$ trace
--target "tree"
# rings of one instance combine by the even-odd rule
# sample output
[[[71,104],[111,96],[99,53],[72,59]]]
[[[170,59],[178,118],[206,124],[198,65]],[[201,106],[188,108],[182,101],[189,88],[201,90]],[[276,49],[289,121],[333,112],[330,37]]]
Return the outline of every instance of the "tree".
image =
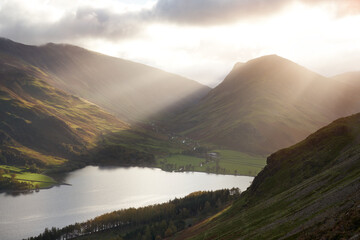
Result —
[[[173,232],[171,228],[169,227],[165,232],[165,237],[169,237],[174,234],[173,233]]]
[[[204,211],[207,212],[205,213],[210,212],[211,208],[211,206],[209,202],[210,201],[206,201],[205,205],[204,206]]]
[[[0,169],[0,181],[3,180],[4,177],[3,176],[4,173],[3,169]]]
[[[144,233],[143,239],[147,240],[151,240],[152,238],[151,231],[149,225],[147,225],[145,231],[145,235]]]
[[[11,176],[11,180],[14,181],[15,181],[16,174],[15,173],[11,173],[10,176]]]

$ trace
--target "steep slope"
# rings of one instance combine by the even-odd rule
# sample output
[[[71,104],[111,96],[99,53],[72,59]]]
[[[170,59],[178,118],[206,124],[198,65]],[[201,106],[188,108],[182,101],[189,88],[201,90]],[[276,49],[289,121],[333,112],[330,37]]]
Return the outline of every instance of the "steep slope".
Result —
[[[360,73],[359,71],[355,72],[357,71],[353,72],[349,72],[334,76],[333,78],[337,80],[338,81],[344,82],[344,83],[353,85],[354,86],[358,86],[358,82],[360,81]]]
[[[317,129],[340,117],[354,113],[360,110],[360,97],[355,91],[351,91],[351,86],[340,81],[324,77],[310,71],[290,61],[274,55],[257,58],[244,64],[236,64],[234,68],[221,84],[214,89],[196,105],[183,113],[172,121],[174,129],[195,138],[247,152],[261,154],[266,154],[295,143]]]
[[[105,112],[95,105],[56,89],[47,83],[50,77],[45,73],[37,68],[17,59],[1,55],[0,60],[0,154],[1,164],[16,164],[35,163],[42,166],[63,164],[67,159],[83,153],[87,149],[94,147],[100,134],[112,131],[121,131],[130,128],[127,124],[118,120],[113,116]]]
[[[30,46],[16,43],[6,39],[0,39],[0,53],[18,58],[39,68],[51,76],[51,84],[72,94],[85,98],[114,113],[127,121],[143,120],[150,116],[158,113],[171,112],[176,112],[196,102],[204,96],[211,89],[194,81],[144,65],[92,52],[76,46],[56,44],[51,43],[43,46]]]
[[[175,239],[351,239],[357,239],[360,235],[360,139],[360,113],[346,118],[339,119],[311,135],[303,141],[289,148],[281,150],[273,154],[268,158],[266,167],[254,180],[251,186],[229,210],[213,220],[208,221],[189,229]]]

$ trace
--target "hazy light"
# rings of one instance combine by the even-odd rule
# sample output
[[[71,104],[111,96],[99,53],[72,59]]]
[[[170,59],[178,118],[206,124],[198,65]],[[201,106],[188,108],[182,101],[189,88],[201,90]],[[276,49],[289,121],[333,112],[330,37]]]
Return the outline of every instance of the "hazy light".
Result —
[[[325,75],[333,75],[342,72],[360,70],[358,63],[360,59],[360,31],[357,30],[360,25],[360,15],[351,15],[339,17],[344,11],[350,11],[349,9],[339,8],[335,1],[323,1],[319,4],[303,4],[295,1],[275,14],[240,19],[238,23],[199,26],[193,25],[180,25],[166,21],[136,19],[134,24],[140,24],[140,30],[133,36],[87,36],[79,37],[64,41],[75,44],[110,55],[136,61],[163,69],[170,72],[174,72],[212,86],[216,85],[228,72],[237,61],[243,62],[258,56],[269,54],[278,54]],[[29,16],[29,23],[53,23],[75,13],[79,9],[88,7],[96,9],[104,9],[116,14],[135,13],[152,9],[157,1],[153,0],[106,0],[102,1],[88,0],[40,0],[26,1],[14,0],[0,2],[0,9],[7,4],[18,10],[18,16],[11,16],[16,19],[25,16]]]

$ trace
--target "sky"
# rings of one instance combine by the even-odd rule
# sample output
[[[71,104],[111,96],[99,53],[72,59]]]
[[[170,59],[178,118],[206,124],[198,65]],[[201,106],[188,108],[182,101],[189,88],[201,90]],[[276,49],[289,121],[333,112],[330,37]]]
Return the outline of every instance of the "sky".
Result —
[[[190,78],[210,86],[215,86],[224,79],[236,62],[244,62],[263,55],[274,54],[287,58],[325,76],[331,76],[350,71],[360,71],[360,0],[0,0],[0,36],[22,43],[34,45],[41,45],[49,42],[74,44],[95,51],[149,65]]]

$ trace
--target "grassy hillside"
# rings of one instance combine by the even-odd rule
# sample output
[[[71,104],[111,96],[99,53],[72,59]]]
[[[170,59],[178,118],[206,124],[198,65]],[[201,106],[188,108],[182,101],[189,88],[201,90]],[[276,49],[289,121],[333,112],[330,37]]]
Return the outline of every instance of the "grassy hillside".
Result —
[[[115,165],[159,166],[156,162],[156,158],[177,154],[181,160],[186,158],[181,152],[191,150],[193,145],[183,144],[180,140],[172,141],[167,132],[160,132],[149,125],[135,125],[130,126],[86,100],[68,94],[48,84],[52,76],[38,68],[18,59],[4,55],[0,56],[0,143],[0,164],[19,167],[22,171],[12,171],[0,174],[3,178],[2,190],[8,190],[17,184],[21,189],[32,188],[34,184],[20,186],[18,179],[22,182],[29,182],[25,175],[29,176],[45,171],[49,173],[69,170],[90,164]],[[233,168],[241,169],[244,164],[240,162],[230,167],[227,173],[234,174]],[[14,173],[13,183],[9,182],[11,173]],[[248,172],[244,173],[239,170],[238,174],[250,174]],[[40,187],[48,186],[40,183]],[[209,171],[215,173],[215,168]],[[28,166],[33,166],[32,170]]]
[[[24,155],[28,156],[31,162],[35,161],[39,164],[46,165],[55,165],[65,162],[63,158],[67,158],[80,153],[89,148],[93,147],[99,135],[108,131],[120,131],[130,128],[127,124],[120,121],[111,115],[103,111],[96,106],[78,98],[67,94],[50,86],[46,81],[48,75],[37,68],[12,58],[2,56],[0,59],[0,91],[1,121],[0,123],[2,156],[6,155],[5,159],[10,162],[15,163],[19,160],[17,156]],[[48,156],[58,156],[56,158]]]
[[[78,47],[69,45],[57,44],[49,44],[42,46],[30,46],[16,43],[6,39],[0,39],[0,53],[9,56],[14,57],[37,67],[48,74],[52,78],[47,78],[47,82],[58,88],[75,95],[89,100],[113,113],[127,121],[141,120],[142,121],[150,116],[165,113],[169,114],[174,113],[196,102],[204,96],[210,89],[210,88],[191,80],[150,67],[145,65],[107,56]]]
[[[71,168],[85,164],[74,160],[81,160],[81,156],[86,155],[88,151],[98,146],[99,138],[112,132],[121,132],[129,129],[129,125],[121,121],[93,104],[54,88],[47,83],[48,75],[39,69],[26,63],[10,57],[1,55],[0,60],[0,164],[20,167],[22,171],[14,171],[10,169],[8,173],[1,172],[0,190],[8,190],[14,188],[24,190],[28,188],[42,187],[46,187],[54,183],[54,181],[43,181],[33,184],[34,179],[28,179],[35,177],[43,178],[45,175],[35,175],[44,170],[67,166]],[[30,184],[20,185],[22,181]],[[12,172],[15,177],[10,179]]]
[[[339,119],[319,130],[294,146],[279,151],[271,155],[267,160],[267,166],[255,178],[251,186],[239,196],[235,194],[236,201],[224,208],[219,209],[224,200],[219,201],[212,197],[211,201],[201,194],[191,195],[192,202],[201,204],[197,216],[189,214],[190,205],[182,206],[177,210],[170,212],[168,208],[175,208],[186,199],[175,200],[165,204],[138,209],[130,209],[113,212],[88,221],[61,229],[46,230],[44,234],[32,239],[43,239],[47,236],[59,236],[65,234],[82,235],[81,239],[215,239],[223,240],[236,239],[357,239],[360,234],[360,134],[360,113],[346,118]],[[203,211],[207,212],[211,209],[218,209],[216,214],[204,219]],[[224,155],[232,155],[234,152],[220,151]],[[173,223],[168,222],[170,213]],[[159,216],[157,209],[163,208]],[[144,218],[147,222],[138,221]]]
[[[184,134],[200,140],[226,146],[237,150],[255,154],[267,154],[300,141],[312,132],[338,118],[360,111],[360,97],[354,87],[337,80],[323,77],[304,68],[290,61],[274,55],[257,58],[243,64],[237,64],[223,82],[210,92],[200,102],[172,120],[171,128]]]
[[[268,158],[266,167],[254,180],[250,187],[231,208],[211,221],[204,222],[179,234],[175,239],[347,239],[360,234],[360,213],[359,209],[360,203],[360,150],[359,146],[360,126],[360,113],[346,118],[340,119],[314,133],[303,141],[291,147],[279,151],[273,154]]]

